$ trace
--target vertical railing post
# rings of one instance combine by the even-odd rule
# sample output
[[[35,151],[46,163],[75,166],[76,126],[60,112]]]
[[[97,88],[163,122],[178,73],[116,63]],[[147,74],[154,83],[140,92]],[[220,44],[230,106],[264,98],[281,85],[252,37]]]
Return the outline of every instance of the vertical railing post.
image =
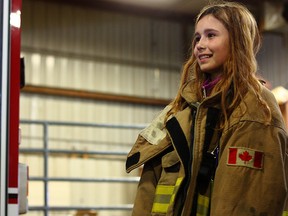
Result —
[[[44,215],[47,216],[49,215],[49,198],[48,181],[48,158],[49,154],[48,135],[48,127],[49,125],[46,121],[43,125],[43,135],[44,159],[43,164],[44,162],[44,171],[43,175],[44,179],[44,207],[45,205],[44,211]]]

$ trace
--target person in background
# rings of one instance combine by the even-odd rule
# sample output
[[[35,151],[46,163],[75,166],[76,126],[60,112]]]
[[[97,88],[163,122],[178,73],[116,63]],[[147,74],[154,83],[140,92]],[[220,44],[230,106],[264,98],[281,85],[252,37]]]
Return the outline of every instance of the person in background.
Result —
[[[287,151],[288,136],[279,107],[273,95],[256,77],[257,68],[256,55],[260,47],[260,36],[255,19],[246,7],[238,3],[232,2],[222,2],[204,7],[197,17],[195,25],[195,32],[192,44],[192,54],[183,67],[179,90],[175,98],[139,135],[135,144],[127,156],[126,167],[127,172],[144,165],[137,191],[132,216],[161,216],[165,215],[174,216],[188,216],[192,215],[203,216],[277,216],[288,215],[287,196],[288,162]]]

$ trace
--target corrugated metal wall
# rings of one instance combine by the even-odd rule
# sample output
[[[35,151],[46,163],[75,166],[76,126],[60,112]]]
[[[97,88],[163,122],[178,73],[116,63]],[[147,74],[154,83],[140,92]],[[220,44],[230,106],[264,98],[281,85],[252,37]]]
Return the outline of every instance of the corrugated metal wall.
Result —
[[[25,59],[26,69],[26,84],[120,94],[147,97],[172,99],[176,93],[178,86],[179,75],[183,60],[183,51],[184,45],[182,27],[181,23],[162,20],[154,20],[148,17],[134,16],[68,5],[32,0],[24,0],[23,4],[22,23],[22,55]],[[22,93],[20,103],[20,119],[85,122],[100,123],[119,123],[140,124],[149,122],[162,107],[123,104],[108,102],[34,95]],[[87,184],[83,187],[75,184],[53,183],[51,187],[51,205],[74,205],[78,203],[85,205],[105,205],[119,203],[132,203],[136,185],[127,188],[117,184],[106,186],[91,184]],[[282,85],[287,87],[288,77],[287,58],[288,60],[287,42],[281,35],[265,33],[263,47],[258,57],[261,74],[271,82],[273,86]],[[76,158],[53,158],[49,164],[51,175],[55,177],[60,176],[125,176],[123,162],[98,162]],[[98,132],[60,128],[52,131],[52,138],[64,138],[68,134],[71,140],[88,138],[96,142],[109,143],[114,145],[81,147],[70,144],[56,143],[52,148],[79,148],[115,149],[115,144],[119,144],[117,149],[127,151],[135,140],[137,135],[135,131],[125,132],[102,130]],[[38,176],[43,174],[43,162],[40,156],[29,156],[21,155],[20,161],[28,163],[30,167],[30,175]],[[43,205],[43,184],[34,182],[30,189],[29,200],[31,205]],[[21,125],[24,137],[33,137],[42,136],[42,129],[34,125],[30,126]],[[24,147],[39,147],[39,140],[23,139]],[[127,215],[127,212],[110,213],[106,215]]]
[[[263,39],[263,45],[258,56],[259,68],[260,74],[271,83],[272,89],[278,86],[282,86],[288,89],[288,31],[285,33],[265,33]]]
[[[25,59],[26,84],[120,94],[144,97],[171,99],[177,92],[180,70],[182,65],[183,47],[182,27],[180,23],[161,20],[154,20],[148,17],[133,16],[74,6],[31,0],[24,0],[23,4],[22,23],[22,55]],[[162,107],[123,104],[100,101],[83,100],[26,94],[22,92],[20,103],[20,119],[104,123],[116,123],[141,124],[149,122]],[[118,184],[91,184],[61,183],[54,182],[49,188],[50,205],[104,205],[133,203],[136,185],[126,186]],[[50,135],[54,139],[64,139],[68,135],[70,140],[78,140],[89,139],[99,143],[106,143],[106,145],[80,146],[70,142],[54,142],[52,148],[65,149],[113,150],[128,151],[138,135],[135,131],[99,130],[99,132],[61,128],[52,131]],[[126,176],[124,162],[98,161],[88,159],[52,157],[49,163],[49,174],[53,177],[93,177],[113,177]],[[42,128],[34,125],[21,125],[23,137],[23,146],[37,148],[41,145]],[[34,156],[22,154],[20,158],[20,162],[29,163],[31,176],[43,176],[43,161],[40,156]],[[30,182],[29,205],[43,205],[43,185],[39,182]],[[127,212],[101,212],[101,215],[127,215]]]
[[[27,82],[32,84],[64,87],[135,95],[170,98],[174,94],[180,67],[182,62],[181,26],[177,23],[161,21],[154,21],[150,19],[106,12],[66,5],[57,5],[36,1],[31,5],[29,1],[25,1],[23,12],[23,26],[22,49],[26,59],[27,69]],[[164,85],[159,86],[160,79],[165,80]]]

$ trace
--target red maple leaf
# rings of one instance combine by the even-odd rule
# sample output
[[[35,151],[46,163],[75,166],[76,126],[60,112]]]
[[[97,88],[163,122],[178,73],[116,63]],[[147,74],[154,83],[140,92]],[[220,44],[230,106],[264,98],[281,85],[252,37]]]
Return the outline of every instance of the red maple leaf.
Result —
[[[248,151],[246,151],[241,154],[239,154],[239,158],[246,163],[250,161],[253,157],[250,155]]]

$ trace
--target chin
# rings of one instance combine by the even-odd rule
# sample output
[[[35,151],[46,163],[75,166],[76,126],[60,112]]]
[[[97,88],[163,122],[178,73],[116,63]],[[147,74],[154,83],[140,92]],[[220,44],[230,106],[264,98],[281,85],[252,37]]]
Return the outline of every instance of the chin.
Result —
[[[212,68],[200,68],[202,72],[206,73],[210,74],[208,73],[212,73],[216,70],[214,68],[210,69]]]

